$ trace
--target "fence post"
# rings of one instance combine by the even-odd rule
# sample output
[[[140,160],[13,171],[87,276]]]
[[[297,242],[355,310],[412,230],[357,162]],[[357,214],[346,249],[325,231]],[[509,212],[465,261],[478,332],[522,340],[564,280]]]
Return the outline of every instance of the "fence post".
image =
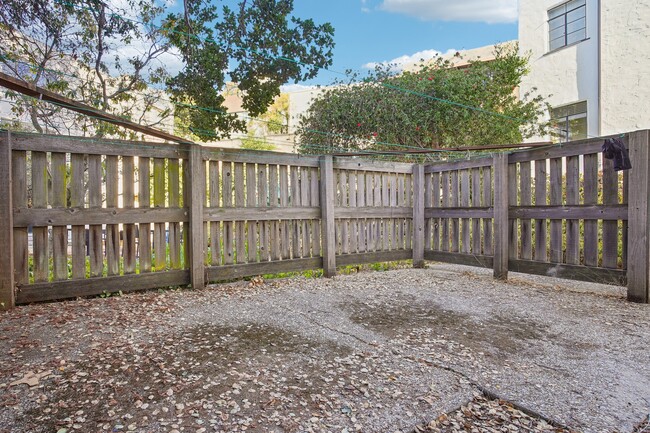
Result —
[[[649,217],[650,171],[650,131],[644,130],[631,133],[629,143],[629,151],[632,167],[628,179],[630,187],[628,201],[628,245],[627,284],[628,300],[633,302],[646,303],[650,302],[650,221]]]
[[[505,152],[494,156],[493,164],[494,170],[494,247],[493,274],[494,278],[504,280],[508,277],[508,234],[509,228],[508,221],[508,156]]]
[[[0,309],[8,309],[15,306],[14,283],[14,261],[13,228],[12,175],[12,162],[11,139],[10,132],[8,131],[0,135],[0,199],[0,233],[0,246],[4,249],[0,256]]]
[[[190,198],[190,268],[190,273],[192,288],[197,289],[205,287],[205,277],[204,256],[205,252],[203,249],[204,242],[203,223],[203,206],[205,194],[205,165],[202,158],[202,149],[200,145],[195,144],[191,144],[189,148],[190,156],[189,160]]]
[[[424,260],[424,227],[425,223],[424,210],[424,199],[425,185],[424,166],[416,163],[413,167],[413,172],[412,176],[413,180],[413,233],[412,231],[413,240],[412,244],[413,248],[413,264],[414,268],[424,268],[425,263]]]
[[[332,156],[321,156],[319,161],[320,169],[320,200],[322,223],[321,222],[322,240],[322,251],[323,269],[325,277],[331,277],[336,275],[336,250],[335,227],[334,202],[334,182],[333,161]]]

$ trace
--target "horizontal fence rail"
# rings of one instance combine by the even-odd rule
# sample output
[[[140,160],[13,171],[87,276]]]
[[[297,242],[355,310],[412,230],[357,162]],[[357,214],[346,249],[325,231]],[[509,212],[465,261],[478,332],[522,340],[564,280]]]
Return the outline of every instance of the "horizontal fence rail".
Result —
[[[200,287],[207,283],[257,275],[323,269],[326,276],[335,274],[337,266],[410,259],[417,268],[430,260],[493,268],[495,277],[504,279],[510,271],[627,285],[630,300],[648,302],[650,243],[648,224],[648,194],[650,190],[648,130],[624,135],[634,169],[618,173],[601,153],[602,138],[469,160],[421,165],[204,147],[12,133],[0,133],[0,245],[9,245],[7,253],[0,254],[0,306],[101,294],[106,292],[190,285]]]

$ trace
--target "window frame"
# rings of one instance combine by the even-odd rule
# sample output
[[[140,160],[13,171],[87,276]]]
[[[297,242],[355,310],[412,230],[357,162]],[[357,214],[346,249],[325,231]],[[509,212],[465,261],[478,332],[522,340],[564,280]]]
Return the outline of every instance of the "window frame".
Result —
[[[550,120],[552,124],[554,123],[558,125],[556,130],[552,132],[552,136],[555,136],[558,140],[558,142],[566,142],[584,139],[589,137],[588,130],[589,123],[588,120],[588,105],[587,101],[580,101],[555,107],[551,107],[549,114]],[[574,138],[570,126],[570,122],[579,119],[585,119],[585,126],[584,137]],[[562,110],[562,115],[557,117],[553,116],[554,111],[559,111]]]
[[[576,0],[570,0],[553,7],[547,10],[547,22],[548,48],[549,52],[553,52],[569,46],[575,45],[588,39],[587,32],[587,0],[584,0],[584,3],[569,10],[568,5]],[[569,22],[568,19],[570,14],[583,8],[584,13],[580,17]],[[584,25],[576,30],[569,32],[569,26],[574,23],[578,22],[584,19]],[[582,39],[569,42],[570,36],[579,32],[584,32]],[[556,30],[563,28],[563,35],[551,39],[551,33]],[[564,7],[563,12],[551,18],[552,12]],[[561,20],[561,24],[552,29],[552,21]],[[554,46],[552,42],[560,40],[562,44],[558,46]]]

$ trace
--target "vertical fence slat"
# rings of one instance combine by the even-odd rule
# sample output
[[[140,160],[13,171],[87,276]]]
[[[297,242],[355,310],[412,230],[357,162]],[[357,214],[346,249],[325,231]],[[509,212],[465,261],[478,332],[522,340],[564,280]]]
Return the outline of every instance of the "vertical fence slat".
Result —
[[[530,206],[532,203],[532,193],[531,188],[532,184],[531,173],[531,165],[530,161],[520,162],[520,206]],[[521,240],[521,252],[520,257],[525,260],[532,260],[532,225],[530,219],[521,219],[521,230],[520,234]]]
[[[585,205],[596,205],[598,200],[598,154],[590,154],[584,156],[584,183],[583,192]],[[598,266],[598,220],[584,220],[584,264],[587,266]]]
[[[435,208],[440,206],[440,173],[432,173],[432,199],[433,201],[432,206]],[[433,244],[432,246],[433,250],[438,251],[440,250],[440,226],[441,220],[438,218],[434,218],[432,223],[433,227]]]
[[[492,167],[484,167],[482,170],[483,179],[482,200],[482,205],[485,207],[492,207],[493,204],[492,199]],[[485,218],[483,221],[483,254],[488,255],[493,255],[493,238],[492,227],[493,223],[491,218]]]
[[[155,208],[165,208],[165,194],[166,190],[164,166],[165,160],[161,158],[154,158],[153,171],[154,188],[153,199],[153,204]],[[165,223],[154,223],[154,270],[158,271],[166,269],[166,242]],[[193,172],[190,176],[194,176]]]
[[[457,208],[460,202],[459,197],[459,174],[458,170],[451,171],[451,190],[450,194],[451,202],[451,206]],[[458,218],[453,218],[451,222],[451,234],[452,252],[459,252],[459,236],[460,222]]]
[[[480,168],[474,168],[471,173],[471,191],[472,207],[481,207],[481,177]],[[472,253],[476,255],[481,255],[481,218],[473,218],[472,221]]]
[[[281,222],[277,221],[270,221],[270,246],[271,250],[270,253],[272,261],[280,260],[282,256],[281,253]],[[278,207],[279,203],[279,189],[278,166],[274,164],[269,166],[269,205],[272,207]]]
[[[518,202],[517,164],[513,163],[508,165],[508,180],[509,182],[507,191],[509,206],[517,206]],[[509,252],[508,257],[511,259],[518,259],[518,242],[519,238],[518,227],[518,223],[517,219],[512,219],[508,222],[509,230],[508,236]],[[495,175],[495,182],[496,180],[496,173]]]
[[[268,172],[266,164],[258,164],[257,175],[258,199],[257,206],[265,208],[269,206],[268,191]],[[269,222],[265,221],[259,222],[259,243],[260,261],[269,261],[270,257],[269,232]]]
[[[381,175],[382,186],[381,184],[382,192],[382,197],[381,202],[383,207],[390,207],[389,184],[389,174],[385,173]],[[385,251],[391,250],[390,249],[389,226],[392,225],[392,221],[386,217],[382,222],[382,249]]]
[[[366,206],[365,191],[365,174],[363,171],[359,171],[357,175],[357,206],[362,207]],[[357,219],[358,235],[358,250],[360,254],[367,251],[366,247],[366,243],[365,220],[360,218]]]
[[[374,220],[371,218],[366,218],[365,223],[366,251],[371,252],[375,250],[375,243]],[[370,207],[374,206],[373,179],[374,177],[372,173],[368,172],[365,175],[365,180],[366,202],[366,206]]]
[[[347,172],[344,170],[339,170],[339,183],[340,205],[342,207],[348,207],[348,185]],[[341,254],[349,254],[349,238],[348,221],[344,219],[337,219],[336,222],[340,227],[341,239]]]
[[[311,189],[310,193],[311,205],[313,207],[320,207],[320,195],[319,172],[319,168],[313,167],[310,172],[310,183]],[[312,247],[313,249],[312,253],[313,257],[321,257],[321,223],[320,219],[312,220]]]
[[[33,273],[35,282],[43,282],[48,281],[49,273],[49,252],[48,231],[48,227],[34,227],[32,230],[33,244]],[[33,208],[47,208],[47,185],[48,181],[47,154],[44,152],[32,152],[32,202]]]
[[[300,195],[299,176],[300,168],[295,166],[290,166],[290,173],[291,185],[290,198],[292,207],[301,207]],[[301,228],[302,222],[299,220],[292,220],[292,237],[291,241],[292,251],[292,258],[302,258],[301,239]]]
[[[279,168],[280,194],[280,207],[289,207],[289,167],[285,165],[281,165]],[[291,224],[289,220],[285,220],[280,223],[282,228],[281,247],[281,254],[283,259],[291,259]]]
[[[425,176],[424,199],[424,204],[425,208],[432,208],[432,174],[428,172]],[[432,249],[432,226],[433,218],[426,218],[424,232],[425,232],[424,247],[425,251]]]
[[[420,164],[413,165],[413,173],[412,177],[413,181],[413,241],[412,245],[413,251],[413,266],[416,268],[424,268],[424,260],[424,212],[425,200],[424,193],[425,185],[424,166]]]
[[[257,193],[256,170],[255,164],[251,163],[246,163],[246,203],[247,207],[257,207]],[[249,220],[247,223],[247,253],[248,263],[254,263],[258,261],[257,259],[259,246],[258,245],[258,237],[257,230],[258,222]]]
[[[550,160],[550,206],[558,206],[562,205],[562,158],[554,158]],[[554,263],[563,263],[563,240],[562,219],[552,219],[550,225],[550,260]]]
[[[120,250],[119,229],[119,225],[115,224],[110,224],[106,226],[106,241],[105,239],[106,249],[107,275],[119,275],[119,254]],[[114,208],[118,207],[119,181],[119,170],[118,157],[110,154],[106,159],[106,207],[110,208]]]
[[[168,161],[168,186],[169,208],[180,208],[180,164],[178,159],[174,158],[170,158]],[[169,222],[169,245],[170,267],[173,269],[181,269],[181,237],[180,222]]]
[[[603,248],[602,267],[615,269],[618,265],[618,222],[605,220],[602,224],[603,226],[603,234],[602,236]],[[610,205],[618,204],[618,172],[614,171],[614,165],[613,160],[603,159],[603,205]]]
[[[629,190],[629,211],[628,221],[629,227],[628,264],[627,275],[628,279],[627,296],[629,301],[646,303],[650,302],[650,221],[649,217],[650,211],[650,143],[649,130],[630,133],[629,151],[632,168],[629,174],[629,181],[632,186]]]
[[[244,207],[245,203],[245,186],[244,167],[243,163],[234,163],[234,174],[233,179],[234,183],[235,207]],[[236,263],[246,263],[246,253],[245,246],[246,242],[245,237],[245,224],[242,220],[235,222],[235,241],[236,251],[235,255]]]
[[[205,164],[202,158],[202,153],[200,145],[191,145],[190,150],[189,170],[190,176],[190,228],[191,232],[190,247],[190,273],[192,288],[199,289],[205,287],[205,279],[204,256],[206,252],[203,250],[204,246],[203,219],[203,205],[205,198]]]
[[[65,153],[52,153],[51,158],[52,190],[52,207],[61,209],[67,207],[67,166]],[[68,278],[68,268],[67,264],[68,260],[67,254],[68,244],[68,239],[67,226],[56,226],[52,228],[52,238],[53,244],[52,248],[53,260],[53,272],[55,280],[64,280]],[[107,201],[109,195],[107,189]]]
[[[219,165],[218,161],[211,160],[209,163],[209,202],[211,208],[220,208],[220,190],[221,186],[220,182]],[[211,257],[210,264],[213,266],[217,266],[221,264],[221,238],[220,240],[221,224],[219,221],[214,221],[210,223],[210,245]]]
[[[233,206],[233,171],[231,162],[222,162],[223,180],[223,187],[222,191],[223,199],[223,207],[228,208]],[[224,264],[233,264],[235,259],[234,244],[234,231],[233,233],[234,223],[230,221],[226,221],[223,223],[224,251]]]
[[[0,195],[3,199],[0,203],[0,244],[5,251],[0,255],[0,309],[8,309],[15,306],[14,256],[13,239],[13,227],[12,174],[12,161],[11,138],[10,132],[4,132],[0,138]]]
[[[628,257],[628,246],[629,224],[627,219],[622,222],[622,265],[623,269],[627,269]],[[625,170],[623,174],[623,187],[622,198],[623,204],[628,205],[629,199],[629,170]]]
[[[442,173],[442,200],[441,207],[445,208],[450,205],[450,173],[446,171]],[[441,218],[442,232],[442,246],[441,250],[446,252],[450,251],[450,239],[449,234],[450,222],[449,218]]]
[[[101,155],[88,155],[88,200],[89,208],[102,208],[102,164]],[[89,225],[89,250],[90,272],[90,277],[97,277],[103,275],[103,246],[102,225]]]
[[[349,194],[349,206],[352,208],[357,207],[357,176],[356,171],[351,171],[348,176]],[[356,253],[358,248],[358,224],[356,219],[349,220],[350,230],[350,250],[352,253]]]
[[[12,198],[13,208],[27,208],[27,179],[26,152],[13,150],[12,153]],[[28,228],[15,228],[13,231],[14,272],[15,284],[25,284],[29,283],[28,237]],[[12,133],[8,132],[4,135],[10,147]]]
[[[331,156],[322,156],[320,159],[320,172],[321,176],[320,185],[320,193],[322,233],[323,269],[325,277],[333,277],[336,273],[336,264],[334,228],[335,215],[334,214],[334,180],[333,161]]]
[[[123,227],[123,266],[125,274],[133,274],[136,270],[136,226],[133,224],[125,224]],[[135,162],[133,157],[127,156],[122,157],[123,205],[126,208],[134,208],[135,202],[135,181],[134,168]],[[140,224],[139,242],[143,244],[143,237],[145,237],[144,246],[147,250],[140,249],[140,272],[147,272],[151,270],[150,224]],[[146,158],[145,180],[146,186],[146,192],[144,195],[148,208],[150,195],[149,190],[149,173],[148,158]],[[144,164],[139,161],[139,169],[143,169]]]
[[[566,159],[567,168],[566,181],[566,201],[567,205],[575,205],[579,204],[579,156],[573,156]],[[566,263],[571,264],[580,264],[580,251],[579,247],[580,233],[579,231],[580,221],[575,219],[569,219],[567,222],[566,234],[567,232],[566,247]]]
[[[70,203],[73,208],[83,208],[85,204],[85,155],[73,153],[71,157]],[[72,277],[75,279],[85,278],[85,271],[86,255],[85,226],[72,226]]]
[[[140,273],[150,272],[152,269],[151,224],[147,223],[140,223],[138,226],[138,257]],[[151,204],[150,173],[150,158],[144,157],[139,157],[138,162],[138,204],[140,208],[149,208]],[[122,161],[123,169],[123,175],[124,207],[133,206],[133,202],[129,202],[129,197],[127,197],[127,189],[133,191],[133,182],[128,182],[134,178],[128,173],[134,171],[129,169],[129,167],[133,168],[134,163],[132,157],[123,157]],[[126,240],[131,238],[127,233],[130,231],[130,225],[124,225],[124,231],[125,237],[123,251],[125,273],[130,273],[134,271],[135,267],[135,261],[130,265],[131,259],[135,252],[131,250],[132,245]],[[184,175],[188,170],[184,164]]]
[[[469,208],[470,204],[470,171],[466,169],[460,173],[461,180],[460,205],[464,208]],[[461,231],[462,235],[461,252],[466,254],[470,254],[470,222],[469,218],[463,218],[461,221]]]
[[[547,204],[547,165],[546,160],[535,160],[535,206],[543,206]],[[534,256],[536,261],[540,261],[547,262],[547,221],[544,219],[535,219],[535,252]]]
[[[508,165],[508,158],[507,154],[502,153],[494,156],[494,247],[493,276],[497,279],[507,279],[508,275],[508,262],[510,251],[508,239],[511,226],[508,217],[509,182],[512,183],[514,179],[509,179],[512,165]]]
[[[301,197],[300,202],[302,207],[308,207],[310,203],[309,194],[311,187],[309,181],[309,171],[307,167],[302,167],[300,175],[300,193]],[[303,257],[311,257],[310,226],[310,221],[306,219],[302,221],[302,243]]]
[[[378,172],[374,174],[373,185],[374,187],[373,192],[374,206],[377,207],[381,206],[382,201],[381,186],[381,176]],[[381,219],[374,219],[373,222],[373,251],[379,251],[382,249],[381,244]]]

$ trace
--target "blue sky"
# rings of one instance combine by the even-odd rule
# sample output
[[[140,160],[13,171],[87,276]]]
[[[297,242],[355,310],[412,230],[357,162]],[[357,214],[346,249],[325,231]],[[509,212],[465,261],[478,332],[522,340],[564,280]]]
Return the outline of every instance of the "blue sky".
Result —
[[[294,0],[295,14],[302,18],[312,17],[316,22],[330,22],[334,26],[336,46],[334,53],[334,64],[331,69],[341,71],[348,69],[363,70],[364,66],[376,62],[392,61],[404,56],[412,56],[416,60],[435,51],[442,52],[479,47],[517,38],[517,0]],[[322,70],[314,83],[326,84],[337,78],[336,74]]]

